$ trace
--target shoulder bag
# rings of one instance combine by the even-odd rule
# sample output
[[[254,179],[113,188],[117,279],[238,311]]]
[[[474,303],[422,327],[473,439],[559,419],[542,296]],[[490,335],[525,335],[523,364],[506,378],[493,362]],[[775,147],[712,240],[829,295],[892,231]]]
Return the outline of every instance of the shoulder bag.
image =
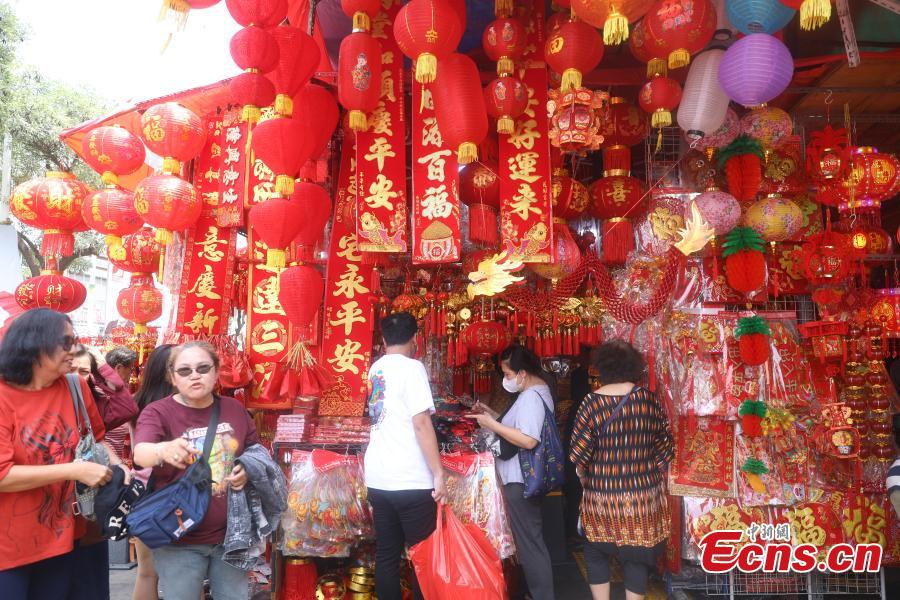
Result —
[[[565,466],[565,454],[553,411],[544,402],[542,396],[538,393],[545,412],[539,443],[533,449],[520,448],[518,454],[523,476],[525,498],[542,496],[563,485],[565,478],[564,474]]]
[[[67,382],[73,402],[79,439],[75,449],[74,462],[92,462],[109,467],[109,456],[106,447],[96,441],[94,436],[90,419],[83,397],[80,376],[71,373],[66,375]],[[94,508],[94,501],[99,487],[90,487],[76,480],[75,489],[75,512],[92,521],[97,520]]]
[[[220,400],[218,396],[214,396],[212,412],[205,437],[203,453],[185,472],[179,479],[160,490],[146,496],[136,504],[126,518],[126,523],[131,535],[136,537],[149,547],[153,549],[178,541],[203,521],[210,502],[212,483],[211,469],[208,462],[214,443],[219,422]]]

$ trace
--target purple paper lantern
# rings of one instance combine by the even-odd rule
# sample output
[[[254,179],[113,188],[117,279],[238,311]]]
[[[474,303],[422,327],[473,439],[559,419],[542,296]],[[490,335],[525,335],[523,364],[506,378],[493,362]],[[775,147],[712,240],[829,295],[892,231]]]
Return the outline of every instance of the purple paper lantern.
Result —
[[[730,99],[745,106],[758,106],[771,100],[783,92],[791,81],[794,68],[792,56],[785,45],[775,37],[762,33],[749,35],[737,41],[726,51],[719,68],[719,83]]]
[[[741,207],[739,203],[731,194],[717,189],[710,189],[695,197],[694,202],[704,219],[714,231],[717,236],[724,235],[733,229],[741,219]],[[685,214],[686,218],[690,216],[690,205],[686,205]]]

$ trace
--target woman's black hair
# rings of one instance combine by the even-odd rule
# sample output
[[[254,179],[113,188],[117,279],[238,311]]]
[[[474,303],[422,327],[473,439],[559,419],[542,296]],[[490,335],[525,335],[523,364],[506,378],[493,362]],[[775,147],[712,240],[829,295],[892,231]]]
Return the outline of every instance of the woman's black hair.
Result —
[[[0,378],[10,383],[21,385],[26,385],[32,381],[34,368],[38,363],[42,354],[49,357],[62,346],[64,341],[66,323],[72,324],[68,315],[45,308],[30,309],[16,317],[3,337],[0,347]]]
[[[646,364],[642,354],[630,344],[622,340],[613,340],[602,344],[597,348],[594,365],[602,385],[628,382],[638,384],[643,377]]]
[[[500,353],[498,363],[508,362],[511,370],[515,372],[524,371],[529,374],[540,378],[545,382],[550,389],[554,402],[556,399],[556,384],[555,379],[551,374],[544,371],[541,366],[539,358],[530,349],[518,344],[510,345]]]
[[[171,351],[175,344],[164,344],[155,348],[151,353],[143,369],[140,386],[134,398],[141,411],[149,404],[173,394],[175,389],[168,377],[168,362]]]

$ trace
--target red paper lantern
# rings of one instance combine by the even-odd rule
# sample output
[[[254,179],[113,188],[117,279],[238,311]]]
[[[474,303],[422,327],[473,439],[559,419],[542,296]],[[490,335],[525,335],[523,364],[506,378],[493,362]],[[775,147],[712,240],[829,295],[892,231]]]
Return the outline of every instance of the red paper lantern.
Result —
[[[292,195],[294,188],[294,179],[306,161],[310,160],[315,139],[298,119],[276,118],[262,122],[253,130],[252,147],[257,157],[261,160],[276,174],[275,191],[278,195],[287,196]]]
[[[522,115],[528,107],[528,93],[527,88],[518,78],[510,76],[502,76],[496,78],[488,84],[484,91],[485,101],[488,113],[497,120],[497,132],[503,134],[513,134],[515,125],[515,119]]]
[[[129,286],[118,293],[116,304],[119,314],[125,319],[135,323],[134,330],[136,334],[146,333],[147,329],[147,323],[156,320],[162,315],[163,305],[163,293],[155,287],[151,276],[143,275],[133,275]]]
[[[717,27],[717,17],[715,8],[709,0],[657,0],[649,9],[642,23],[655,59],[668,56],[668,68],[675,69],[686,66],[690,63],[690,57],[704,49],[712,39]]]
[[[604,47],[600,36],[594,28],[584,22],[576,21],[570,21],[564,24],[547,39],[544,50],[545,60],[552,69],[562,76],[561,87],[563,91],[582,87],[583,74],[592,71],[600,62],[603,56]]]
[[[849,166],[850,149],[848,145],[848,138],[846,130],[842,128],[834,129],[827,123],[823,129],[811,132],[809,136],[809,142],[806,148],[807,164],[807,171],[821,186],[836,183],[846,176]],[[836,207],[838,203],[836,199],[832,205]],[[837,192],[833,192],[835,197]]]
[[[580,218],[591,205],[591,195],[585,185],[571,177],[568,170],[563,168],[556,168],[553,173],[551,181],[551,194],[554,218],[558,218],[566,220]]]
[[[465,340],[467,347],[472,354],[481,355],[492,355],[499,354],[509,343],[509,335],[507,329],[499,322],[482,320],[473,323],[466,328],[464,332]]]
[[[134,193],[135,208],[146,223],[157,228],[155,234],[157,241],[164,245],[170,244],[173,238],[173,232],[187,229],[194,225],[199,217],[202,209],[202,203],[194,186],[176,176],[163,173],[147,177],[136,186]]]
[[[175,102],[167,102],[150,107],[141,117],[142,138],[149,149],[156,154],[164,157],[163,171],[178,175],[181,167],[180,163],[194,159],[202,150],[206,141],[206,134],[202,119],[190,110]]]
[[[574,14],[594,27],[603,28],[603,42],[608,45],[617,45],[625,41],[629,34],[629,22],[635,22],[648,11],[654,0],[572,0],[571,5]]]
[[[116,246],[121,244],[121,237],[135,232],[143,226],[143,220],[134,207],[134,201],[133,194],[117,187],[108,187],[91,194],[85,200],[82,206],[82,216],[85,223],[92,229],[106,236],[106,246]]]
[[[229,48],[232,58],[239,68],[243,70],[252,69],[265,73],[273,69],[277,66],[280,51],[278,43],[269,31],[258,26],[248,26],[238,31],[231,39]]]
[[[437,122],[445,143],[457,150],[457,159],[460,164],[468,164],[478,159],[478,146],[488,134],[488,123],[483,93],[481,87],[478,69],[473,60],[465,55],[454,53],[440,60],[440,67],[442,72],[440,85],[433,86],[432,92]]]
[[[45,176],[24,182],[14,188],[10,201],[10,209],[13,215],[26,225],[44,230],[41,247],[41,253],[46,256],[71,256],[74,250],[74,241],[73,232],[81,229],[84,225],[82,217],[82,203],[91,190],[70,173],[60,172],[48,172]]]
[[[255,25],[263,28],[274,27],[286,18],[287,10],[287,0],[226,0],[226,6],[233,19],[245,27]]]
[[[25,310],[36,308],[47,308],[64,313],[72,312],[81,306],[86,298],[87,290],[81,282],[62,275],[55,267],[55,261],[48,260],[48,264],[53,267],[41,271],[41,275],[27,279],[18,285],[14,292],[15,301]]]
[[[130,273],[151,275],[158,270],[162,248],[156,240],[154,229],[147,227],[143,227],[134,233],[123,237],[120,245],[110,248],[108,254],[109,261],[117,268]]]
[[[280,273],[280,279],[279,300],[287,316],[296,327],[307,327],[313,320],[321,305],[324,292],[324,281],[319,271],[312,267],[305,265],[291,266]]]
[[[343,12],[353,20],[353,30],[367,32],[371,30],[371,24],[374,19],[381,8],[381,0],[341,0],[341,5]]]
[[[293,105],[299,109],[294,113],[293,118],[301,123],[312,138],[312,149],[309,159],[314,160],[322,155],[335,130],[339,118],[340,110],[332,92],[317,84],[309,83],[293,98]]]
[[[312,37],[300,28],[283,25],[270,30],[279,47],[279,56],[276,67],[266,73],[276,88],[275,110],[280,116],[291,116],[293,111],[292,98],[307,84],[314,73],[320,61],[320,51],[318,45]]]
[[[642,19],[633,27],[628,42],[630,51],[633,57],[640,62],[644,63],[648,63],[652,60],[658,58],[662,51],[650,45],[646,30],[646,19]],[[652,72],[648,71],[648,77],[662,70],[658,69]]]
[[[85,137],[82,143],[82,155],[85,161],[96,171],[100,173],[103,183],[108,185],[117,183],[117,176],[133,173],[144,164],[145,156],[145,148],[140,139],[128,130],[119,126],[101,126],[90,131]]]
[[[651,124],[653,128],[659,129],[670,126],[672,122],[672,112],[677,106],[681,100],[682,90],[680,85],[676,80],[656,74],[641,89],[639,95],[639,104],[644,111],[651,114]]]
[[[493,21],[485,28],[482,38],[482,44],[485,52],[490,60],[497,63],[497,74],[501,76],[513,74],[516,61],[520,60],[524,54],[527,42],[527,33],[519,18],[500,18]]]
[[[300,182],[295,185],[295,190],[290,201],[299,207],[303,215],[299,229],[294,239],[296,243],[303,246],[312,247],[321,239],[327,223],[331,215],[332,204],[329,194],[319,185],[307,182]]]
[[[554,12],[548,17],[545,28],[545,34],[550,35],[559,29],[562,25],[571,20],[570,11],[566,11],[562,12]]]
[[[228,84],[233,101],[243,107],[241,117],[241,121],[255,123],[259,121],[261,111],[260,107],[267,106],[272,103],[275,97],[275,87],[268,78],[257,72],[246,72],[238,75],[230,80]]]
[[[533,263],[527,266],[540,277],[554,281],[558,281],[571,274],[577,269],[581,261],[581,252],[568,227],[562,219],[554,219],[553,229],[554,233],[552,255],[552,262],[544,264]]]
[[[496,164],[481,162],[470,164],[459,173],[459,189],[461,201],[469,207],[469,239],[474,243],[495,247],[499,240],[499,234],[497,220],[500,203],[499,188],[500,184]]]
[[[372,112],[378,104],[381,94],[382,76],[381,44],[369,33],[356,31],[343,39],[340,47],[338,73],[338,93],[341,104],[349,111],[349,125],[352,130],[358,132],[366,131],[368,127],[367,114]]]
[[[603,137],[602,147],[607,148],[617,146],[627,147],[637,145],[647,137],[647,114],[621,97],[611,97],[606,119],[601,128],[601,133]],[[608,166],[604,164],[604,169],[608,170]]]
[[[276,198],[254,205],[249,212],[249,221],[256,236],[266,244],[267,248],[266,266],[272,268],[285,268],[285,249],[294,239],[305,216],[300,206],[285,198]]]
[[[462,26],[455,10],[446,0],[411,0],[399,10],[395,19],[393,30],[396,41],[402,52],[415,62],[415,80],[420,83],[430,83],[436,80],[438,61],[452,53],[459,43],[463,32]]]
[[[851,198],[856,202],[864,200],[870,200],[877,203],[890,199],[900,190],[900,162],[894,155],[881,153],[875,147],[858,147],[851,151],[848,176],[842,181],[838,189],[842,198],[849,202]]]
[[[593,184],[591,191],[592,199],[591,212],[596,218],[603,219],[602,232],[603,261],[608,264],[624,264],[629,254],[634,248],[634,233],[629,218],[636,218],[640,212],[638,208],[643,196],[643,182],[626,175],[607,175]]]

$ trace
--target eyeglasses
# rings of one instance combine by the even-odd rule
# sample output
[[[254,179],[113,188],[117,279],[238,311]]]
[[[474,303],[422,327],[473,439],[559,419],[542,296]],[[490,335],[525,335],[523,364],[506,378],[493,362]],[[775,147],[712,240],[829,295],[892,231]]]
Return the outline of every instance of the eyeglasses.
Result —
[[[213,368],[212,364],[205,363],[197,366],[193,368],[185,366],[174,370],[177,375],[184,378],[189,377],[195,370],[199,375],[204,375],[210,372]]]
[[[59,344],[63,351],[69,352],[72,348],[77,342],[77,337],[70,335],[66,335],[61,337]]]

